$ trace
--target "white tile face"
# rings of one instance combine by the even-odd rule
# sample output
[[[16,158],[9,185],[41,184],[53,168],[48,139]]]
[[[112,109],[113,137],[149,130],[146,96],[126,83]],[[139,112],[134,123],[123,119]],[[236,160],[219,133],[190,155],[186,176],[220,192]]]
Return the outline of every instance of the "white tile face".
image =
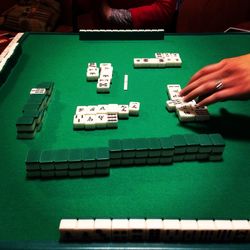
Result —
[[[32,88],[30,92],[30,95],[37,94],[46,94],[46,89],[44,88]]]
[[[181,230],[198,230],[198,225],[196,220],[181,220],[180,222]]]
[[[137,68],[143,67],[143,58],[134,58],[134,67]]]
[[[163,219],[163,224],[164,230],[169,229],[178,230],[182,229],[181,228],[180,220],[172,219],[165,219],[164,221]]]
[[[96,117],[96,128],[100,129],[105,128],[106,128],[108,121],[107,114],[97,114]]]
[[[94,238],[95,229],[94,224],[94,220],[92,219],[79,219],[77,223],[76,236],[79,241],[84,241],[88,242],[93,240]]]
[[[158,242],[162,241],[163,237],[163,220],[159,219],[146,219],[146,241],[153,242]]]
[[[127,119],[129,116],[129,106],[127,105],[118,105],[118,115],[119,119]]]
[[[162,59],[166,58],[165,57],[165,53],[161,53],[157,52],[159,53],[155,53],[155,58]]]
[[[233,226],[231,220],[215,220],[215,225],[217,232],[215,239],[215,241],[219,241],[224,242],[231,241],[233,236],[232,232]]]
[[[159,58],[157,59],[158,61],[158,68],[165,68],[167,66],[166,61],[167,60],[163,58]]]
[[[60,222],[59,228],[60,236],[63,241],[71,241],[76,239],[76,235],[77,221],[76,219],[62,219]]]
[[[180,221],[181,227],[181,232],[183,241],[188,242],[192,242],[198,239],[199,234],[198,233],[198,225],[196,220],[182,220]]]
[[[233,242],[249,242],[250,240],[250,225],[249,221],[245,220],[232,220],[233,230]]]
[[[198,107],[194,106],[194,111],[196,115],[196,120],[199,121],[206,121],[210,119],[210,115],[207,107],[206,106],[204,107]]]
[[[216,230],[215,224],[213,220],[198,220],[197,222],[198,226],[198,230]]]
[[[128,240],[128,235],[129,223],[128,219],[113,219],[112,222],[112,241],[116,241],[127,242]]]
[[[97,68],[97,63],[95,62],[92,62],[88,63],[88,69],[89,67],[93,67]]]
[[[82,115],[74,115],[73,122],[73,128],[76,129],[81,129],[85,126],[82,124],[81,116]]]
[[[86,114],[87,106],[77,106],[75,113],[77,115],[83,115],[81,114],[85,115]]]
[[[102,67],[107,68],[112,68],[112,64],[110,63],[100,63],[100,68],[104,68]]]
[[[111,79],[109,78],[99,78],[97,83],[102,84],[110,84],[111,83]]]
[[[169,112],[173,112],[176,111],[176,107],[178,104],[182,104],[183,103],[183,99],[181,98],[174,100],[167,100],[166,103],[166,107]]]
[[[181,102],[177,104],[176,105],[176,109],[194,109],[196,104],[197,103],[193,100],[194,101],[186,102]],[[181,99],[180,97],[180,101],[184,99],[182,97]],[[175,101],[178,102],[179,100]]]
[[[165,61],[165,67],[180,67],[182,65],[182,61],[179,53],[155,53],[155,57],[159,59],[164,59]]]
[[[86,74],[87,80],[90,81],[94,81],[98,80],[99,74],[99,69],[95,67],[88,67]]]
[[[152,68],[158,68],[159,59],[157,58],[134,58],[134,67]]]
[[[179,92],[181,91],[181,86],[177,84],[171,84],[167,85],[167,92],[170,100],[175,100],[180,98]]]
[[[110,73],[105,72],[101,73],[101,74],[99,79],[104,80],[109,80],[110,84],[112,81],[112,74]]]
[[[117,128],[118,126],[118,115],[116,114],[108,114],[107,117],[107,127],[110,128]]]
[[[77,220],[75,219],[62,219],[60,222],[59,228],[60,232],[62,230],[75,230],[77,226]]]
[[[99,68],[95,67],[88,67],[87,70],[87,72],[99,73]]]
[[[189,122],[194,121],[196,120],[196,116],[195,113],[192,108],[178,108],[180,109],[176,109],[176,112],[178,117],[181,122]]]
[[[163,220],[163,233],[162,237],[163,241],[168,242],[175,242],[180,241],[182,236],[181,231],[180,221],[179,220],[169,219],[171,220],[165,219],[167,220]]]
[[[139,114],[140,107],[140,103],[138,102],[130,102],[129,105],[129,115],[136,116],[140,115]]]
[[[212,220],[199,220],[197,221],[198,227],[198,237],[197,241],[202,242],[214,242],[214,240],[216,236],[217,232],[214,221]]]
[[[233,231],[234,230],[250,230],[250,225],[248,220],[232,220]]]
[[[231,221],[229,220],[217,220],[213,221],[215,222],[216,229],[219,230],[232,230],[233,226]]]
[[[104,81],[106,82],[102,81],[104,82],[99,81],[101,79],[99,79],[97,85],[97,93],[110,93],[110,81]]]
[[[176,67],[180,67],[182,65],[182,61],[178,53],[172,53],[171,56],[171,62],[169,66]]]
[[[108,105],[98,105],[97,112],[97,114],[107,114],[108,112],[107,113],[108,107]]]
[[[86,107],[86,109],[85,114],[88,115],[95,115],[97,112],[97,106],[95,105],[90,105]]]
[[[134,242],[143,242],[145,239],[146,233],[146,223],[145,219],[129,219],[129,241]]]
[[[110,114],[118,114],[119,108],[118,104],[108,104],[107,107],[107,113]]]
[[[103,242],[108,241],[111,239],[112,226],[111,219],[96,219],[95,222],[95,241],[99,241]]]
[[[95,129],[96,119],[96,115],[86,115],[85,118],[85,129],[89,130],[94,129]]]

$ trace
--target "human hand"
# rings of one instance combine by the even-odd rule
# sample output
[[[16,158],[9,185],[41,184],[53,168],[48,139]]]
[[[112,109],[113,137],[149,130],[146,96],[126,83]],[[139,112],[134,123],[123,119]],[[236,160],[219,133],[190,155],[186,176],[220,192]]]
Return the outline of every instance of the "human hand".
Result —
[[[185,103],[201,96],[205,96],[205,98],[199,102],[198,102],[197,106],[204,106],[220,101],[236,99],[246,99],[250,98],[250,53],[242,56],[224,59],[218,63],[206,66],[193,75],[186,87],[179,93],[184,99]]]

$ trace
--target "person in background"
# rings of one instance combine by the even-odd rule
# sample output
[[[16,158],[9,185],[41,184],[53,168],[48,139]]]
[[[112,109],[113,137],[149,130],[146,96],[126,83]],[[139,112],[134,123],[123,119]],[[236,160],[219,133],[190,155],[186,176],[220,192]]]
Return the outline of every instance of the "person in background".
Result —
[[[80,28],[87,29],[166,29],[164,30],[169,31],[174,30],[177,13],[177,8],[179,0],[107,0],[77,0],[77,12],[81,14],[79,18],[79,23],[82,23]]]
[[[173,19],[176,9],[176,0],[140,0],[126,1],[120,0],[114,1],[102,0],[100,9],[103,19],[107,26],[115,28],[119,28],[140,29],[156,29],[163,28],[168,29],[172,24]]]
[[[230,58],[224,59],[217,63],[207,66],[203,68],[193,75],[187,85],[180,93],[186,103],[198,97],[203,97],[201,101],[198,102],[198,106],[203,106],[211,104],[219,101],[232,100],[237,100],[250,99],[250,54],[246,54],[241,56]]]

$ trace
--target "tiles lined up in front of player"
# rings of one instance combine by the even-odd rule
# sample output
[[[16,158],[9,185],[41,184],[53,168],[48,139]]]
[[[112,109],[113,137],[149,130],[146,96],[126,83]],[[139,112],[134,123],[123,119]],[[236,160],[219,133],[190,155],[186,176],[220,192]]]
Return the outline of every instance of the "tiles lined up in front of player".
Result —
[[[81,29],[80,28],[79,33],[80,40],[164,40],[164,29]]]
[[[179,53],[155,53],[155,58],[134,58],[134,67],[137,68],[157,68],[176,67],[181,67],[182,63]]]
[[[29,97],[26,104],[24,105],[21,116],[17,118],[16,124],[17,132],[17,139],[31,139],[35,137],[36,133],[41,130],[46,111],[49,103],[54,86],[54,82],[42,82],[35,87],[31,89]]]
[[[166,89],[169,99],[171,99],[166,101],[166,107],[169,112],[173,112],[175,111],[177,116],[181,122],[205,121],[206,121],[210,119],[210,115],[207,106],[201,107],[197,107],[196,104],[195,100],[193,100],[189,102],[184,102],[182,96],[181,98],[179,94],[181,90],[181,86],[178,84],[170,84],[166,86]]]
[[[208,161],[218,161],[222,160],[223,150],[224,152],[225,144],[223,137],[219,134],[200,134],[196,135],[188,134],[182,135],[173,135],[169,137],[155,138],[148,138],[126,139],[121,140],[117,139],[109,140],[110,160],[111,167],[112,166],[158,165],[167,165],[175,162],[188,161],[199,161],[203,160]]]
[[[16,63],[22,52],[22,50],[21,46],[18,42],[22,36],[24,34],[22,33],[18,33],[12,40],[0,55],[0,86],[4,83],[12,69]]]
[[[126,219],[110,219],[106,218],[102,219],[99,218],[95,219],[90,218],[88,219],[62,219],[59,226],[60,240],[64,242],[195,242],[199,243],[232,242],[250,242],[250,223],[249,219],[241,220],[204,220],[190,219],[186,220],[172,219],[138,219],[134,218]]]
[[[113,68],[111,63],[102,63],[100,64],[100,68],[98,68],[96,63],[94,62],[92,63],[88,63],[88,66],[86,75],[87,77],[87,81],[97,81],[97,93],[110,93],[110,90],[112,82],[113,72]]]
[[[82,106],[77,106],[75,114],[73,120],[73,128],[76,130],[82,129],[89,130],[97,129],[116,128],[118,127],[118,119],[127,119],[131,116],[139,116],[140,104],[139,102],[130,102],[129,105],[123,104],[125,105],[111,104],[98,105]]]
[[[46,150],[30,150],[26,158],[26,173],[28,178],[45,178],[66,177],[110,175],[110,167],[150,165],[168,165],[175,162],[201,160],[217,161],[221,160],[225,146],[224,138],[219,134],[204,134],[196,135],[186,134],[184,135],[174,135],[169,137],[157,138],[148,138],[126,139],[121,140],[115,139],[109,140],[109,146],[98,148],[74,149]]]
[[[109,149],[106,147],[100,147],[98,148],[87,148],[51,150],[30,150],[27,155],[26,160],[26,174],[28,178],[54,178],[59,177],[63,178],[68,177],[85,177],[104,176],[108,176],[110,172],[110,166]]]

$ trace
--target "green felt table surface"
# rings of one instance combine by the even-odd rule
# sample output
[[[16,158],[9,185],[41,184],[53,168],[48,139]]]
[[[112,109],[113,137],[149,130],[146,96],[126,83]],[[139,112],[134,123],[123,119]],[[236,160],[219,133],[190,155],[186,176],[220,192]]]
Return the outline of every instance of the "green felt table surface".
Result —
[[[180,124],[175,114],[167,112],[164,104],[167,99],[166,84],[176,83],[184,87],[192,75],[203,66],[216,62],[226,57],[232,57],[250,52],[250,35],[235,34],[179,35],[166,35],[164,40],[144,41],[80,41],[78,35],[68,34],[26,34],[26,38],[22,41],[22,53],[6,82],[0,87],[0,163],[1,167],[0,182],[0,241],[59,241],[58,225],[62,218],[136,218],[201,219],[250,219],[250,129],[250,101],[229,101],[210,105],[211,121],[199,124]],[[48,150],[100,147],[107,147],[109,139],[166,137],[176,134],[194,134],[196,133],[221,133],[225,139],[226,145],[222,162],[199,162],[195,161],[174,163],[167,166],[152,166],[124,167],[111,169],[110,177],[84,178],[72,178],[41,180],[26,180],[25,159],[29,149]],[[119,120],[118,129],[83,131],[73,131],[73,117],[77,106],[115,103],[120,104],[127,104],[131,101],[139,101],[141,105],[139,117],[131,117],[127,120]],[[51,100],[42,129],[32,140],[16,140],[16,119],[20,116],[29,96],[30,88],[35,88],[39,82],[55,82]],[[154,57],[155,52],[179,52],[183,61],[182,68],[150,69],[133,69],[133,57]],[[88,62],[112,63],[114,70],[110,94],[96,94],[96,83],[86,81],[86,71]],[[123,90],[124,74],[128,74],[128,91]]]

